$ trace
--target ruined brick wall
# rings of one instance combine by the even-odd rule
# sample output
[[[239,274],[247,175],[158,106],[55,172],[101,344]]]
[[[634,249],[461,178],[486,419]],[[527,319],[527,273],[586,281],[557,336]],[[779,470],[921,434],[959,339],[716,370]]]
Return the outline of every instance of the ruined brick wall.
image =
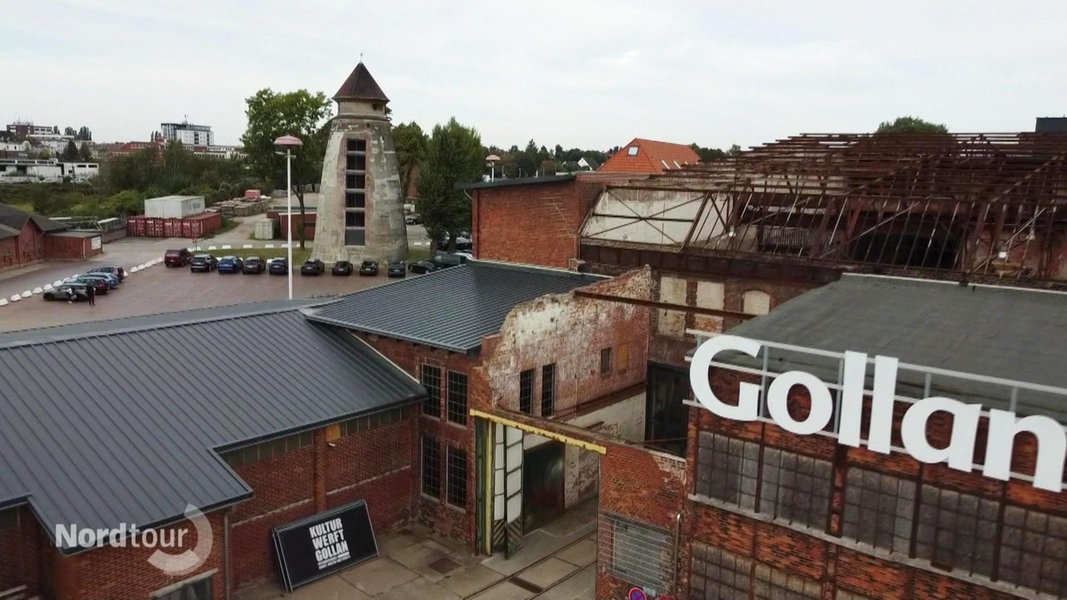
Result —
[[[27,506],[21,506],[0,511],[0,591],[11,589],[20,586],[27,586],[28,597],[42,592],[39,554],[47,543],[44,530]]]

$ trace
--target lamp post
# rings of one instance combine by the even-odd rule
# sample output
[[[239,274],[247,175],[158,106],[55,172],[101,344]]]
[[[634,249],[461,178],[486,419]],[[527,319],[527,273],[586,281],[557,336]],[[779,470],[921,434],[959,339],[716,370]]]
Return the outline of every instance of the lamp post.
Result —
[[[500,157],[494,154],[490,154],[486,159],[488,164],[491,168],[491,176],[490,180],[491,182],[495,180],[495,164],[501,160]]]
[[[274,143],[275,146],[285,149],[287,181],[287,237],[288,297],[289,301],[293,299],[293,273],[292,238],[292,204],[291,197],[292,193],[291,174],[291,158],[292,160],[291,148],[302,146],[302,141],[298,138],[288,135],[277,137]]]

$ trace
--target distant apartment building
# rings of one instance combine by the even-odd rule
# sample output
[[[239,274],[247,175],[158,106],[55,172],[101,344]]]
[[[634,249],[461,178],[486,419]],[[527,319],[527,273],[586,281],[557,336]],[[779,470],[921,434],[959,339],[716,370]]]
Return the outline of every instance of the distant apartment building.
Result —
[[[15,120],[17,121],[6,125],[6,130],[17,139],[24,139],[30,136],[45,136],[54,135],[58,133],[53,126],[42,126],[34,125],[32,122]]]
[[[214,135],[210,126],[190,124],[186,121],[179,123],[161,123],[161,129],[162,137],[165,142],[175,140],[180,142],[186,146],[210,146],[214,145]]]

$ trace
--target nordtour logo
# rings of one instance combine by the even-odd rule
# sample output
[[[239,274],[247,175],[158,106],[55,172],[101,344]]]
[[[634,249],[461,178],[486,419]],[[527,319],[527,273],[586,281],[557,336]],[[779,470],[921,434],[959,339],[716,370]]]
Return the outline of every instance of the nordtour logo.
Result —
[[[161,528],[140,529],[137,524],[120,523],[116,528],[87,528],[72,524],[56,524],[55,537],[57,545],[64,547],[95,548],[111,547],[116,548],[143,548],[155,550],[148,559],[148,563],[170,576],[180,576],[190,574],[204,564],[210,555],[213,543],[213,532],[209,521],[201,511],[188,503],[183,515],[190,525],[177,524]]]

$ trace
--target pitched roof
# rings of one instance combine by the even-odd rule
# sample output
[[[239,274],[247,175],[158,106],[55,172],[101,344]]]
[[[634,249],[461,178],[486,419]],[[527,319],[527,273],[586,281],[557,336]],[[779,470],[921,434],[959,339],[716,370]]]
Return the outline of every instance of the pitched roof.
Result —
[[[842,279],[806,293],[775,308],[768,315],[753,319],[729,330],[730,334],[761,340],[837,352],[849,350],[899,358],[900,362],[1067,389],[1067,373],[1062,364],[1067,352],[1067,294],[1005,287],[979,286],[933,281],[846,274]],[[908,389],[913,398],[939,394],[967,402],[967,397],[988,407],[1009,408],[1010,388],[934,375],[930,394],[924,392],[923,374],[900,371],[898,389]],[[813,356],[773,349],[770,354],[774,371],[801,369],[835,382],[838,375],[836,360],[828,361]],[[1067,424],[1067,396],[1019,390],[1017,411],[1021,414],[1045,414]],[[738,357],[729,362],[752,362]]]
[[[628,144],[622,147],[598,168],[596,172],[637,173],[659,173],[672,170],[677,170],[688,164],[694,164],[699,162],[699,156],[692,148],[686,145],[636,138]]]
[[[58,523],[109,529],[124,521],[146,527],[181,517],[188,502],[204,511],[246,498],[251,489],[219,456],[218,451],[311,429],[328,423],[418,400],[425,392],[416,381],[350,333],[308,322],[294,307],[276,308],[262,306],[224,308],[215,318],[163,315],[98,323],[96,333],[71,327],[42,329],[4,338],[0,353],[0,506],[28,502],[50,536]]]
[[[66,229],[68,226],[38,214],[27,212],[6,204],[0,203],[0,224],[20,232],[27,220],[32,220],[42,231],[46,232]]]
[[[333,97],[334,101],[351,100],[374,102],[387,102],[389,101],[361,60]]]
[[[529,267],[482,261],[474,261],[463,265],[356,292],[330,304],[306,311],[309,319],[361,331],[469,354],[480,348],[483,337],[498,332],[507,315],[515,305],[549,294],[564,293],[603,279],[599,276],[552,269]]]

